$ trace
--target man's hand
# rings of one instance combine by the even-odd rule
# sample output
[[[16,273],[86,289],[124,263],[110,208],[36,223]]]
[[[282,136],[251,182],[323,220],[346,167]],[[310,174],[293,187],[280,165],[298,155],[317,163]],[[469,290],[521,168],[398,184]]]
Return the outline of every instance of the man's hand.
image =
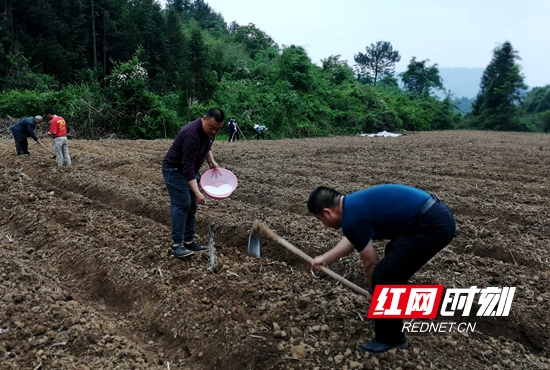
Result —
[[[212,161],[209,163],[210,169],[215,169],[219,168],[219,165],[216,163],[218,162]]]
[[[204,195],[200,192],[199,192],[195,194],[197,201],[197,203],[202,205],[206,204],[206,199]]]
[[[328,263],[325,258],[324,255],[322,255],[314,258],[311,265],[312,268],[317,271],[321,271],[321,270],[320,266],[327,267],[328,265]]]

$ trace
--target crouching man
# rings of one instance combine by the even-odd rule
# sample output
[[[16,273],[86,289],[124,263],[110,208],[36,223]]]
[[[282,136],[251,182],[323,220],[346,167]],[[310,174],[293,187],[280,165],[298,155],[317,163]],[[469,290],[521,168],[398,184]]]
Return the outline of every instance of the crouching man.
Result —
[[[425,191],[410,186],[395,184],[377,185],[345,196],[333,189],[325,187],[317,187],[310,195],[308,201],[308,210],[327,227],[342,229],[344,236],[332,249],[313,259],[312,268],[320,270],[319,266],[327,266],[356,250],[359,254],[371,293],[377,285],[404,285],[424,265],[453,239],[455,232],[455,219],[448,206]],[[408,342],[402,330],[403,323],[402,319],[386,319],[374,319],[375,338],[361,345],[361,349],[374,354],[382,353],[394,348],[401,349],[408,347]],[[375,239],[390,239],[385,248],[385,255],[380,261],[372,244]]]

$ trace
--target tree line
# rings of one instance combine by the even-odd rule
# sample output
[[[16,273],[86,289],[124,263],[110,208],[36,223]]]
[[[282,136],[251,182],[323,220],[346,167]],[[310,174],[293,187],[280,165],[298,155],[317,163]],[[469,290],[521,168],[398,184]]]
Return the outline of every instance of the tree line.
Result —
[[[527,131],[550,131],[550,86],[535,88],[528,93],[518,64],[519,55],[507,41],[493,51],[494,55],[480,82],[480,91],[467,115],[457,113],[457,103],[444,88],[437,66],[426,60],[411,59],[405,72],[395,75],[395,64],[401,57],[388,41],[377,41],[356,54],[352,66],[339,55],[329,55],[318,65],[313,63],[303,48],[295,45],[279,45],[267,34],[254,25],[227,24],[221,14],[214,12],[204,0],[169,0],[164,10],[155,0],[4,0],[0,19],[0,116],[22,117],[42,113],[45,107],[52,106],[70,122],[73,137],[98,138],[113,134],[125,138],[171,138],[187,122],[200,116],[210,107],[219,107],[238,121],[243,132],[252,135],[254,123],[268,126],[273,138],[319,136],[386,131],[440,130],[460,128]]]

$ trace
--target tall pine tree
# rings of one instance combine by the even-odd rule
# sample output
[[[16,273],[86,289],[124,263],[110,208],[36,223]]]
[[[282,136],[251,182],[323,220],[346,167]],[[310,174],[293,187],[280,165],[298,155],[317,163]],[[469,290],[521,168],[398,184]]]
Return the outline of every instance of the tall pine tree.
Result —
[[[375,86],[380,78],[386,75],[393,75],[395,68],[395,63],[400,61],[401,57],[398,51],[394,51],[390,42],[382,41],[378,41],[377,43],[366,47],[366,54],[359,53],[353,57],[358,66],[358,80],[362,82],[367,82]]]
[[[471,116],[476,119],[477,128],[492,130],[519,131],[523,131],[527,129],[520,122],[520,117],[521,109],[519,104],[524,98],[527,87],[524,83],[520,68],[516,61],[521,59],[513,48],[509,41],[494,49],[492,60],[484,72],[481,80],[480,89],[472,108]]]

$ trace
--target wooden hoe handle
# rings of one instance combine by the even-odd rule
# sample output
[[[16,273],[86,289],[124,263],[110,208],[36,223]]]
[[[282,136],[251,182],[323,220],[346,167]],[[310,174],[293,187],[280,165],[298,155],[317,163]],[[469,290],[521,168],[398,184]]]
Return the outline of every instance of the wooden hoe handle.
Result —
[[[303,259],[312,265],[313,259],[311,257],[284,239],[277,234],[260,221],[256,220],[253,224],[253,230],[261,229],[263,231],[269,236],[276,241],[281,244],[289,250]],[[319,266],[321,271],[335,279],[358,293],[366,297],[370,297],[370,293],[341,276],[334,272],[328,268],[323,266]]]

